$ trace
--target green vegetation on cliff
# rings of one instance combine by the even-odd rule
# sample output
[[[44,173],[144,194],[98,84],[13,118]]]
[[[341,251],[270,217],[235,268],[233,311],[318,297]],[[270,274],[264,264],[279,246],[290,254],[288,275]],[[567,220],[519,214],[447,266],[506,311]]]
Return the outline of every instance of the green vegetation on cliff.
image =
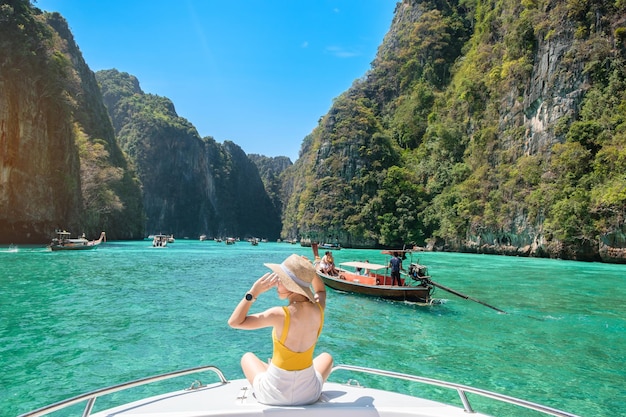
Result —
[[[43,242],[54,235],[55,228],[64,228],[95,237],[104,229],[111,238],[136,238],[143,234],[142,210],[138,184],[117,144],[93,74],[84,62],[64,19],[57,13],[42,13],[26,1],[3,2],[0,6],[0,122],[2,126],[0,168],[3,172],[0,188],[0,236],[15,242]]]
[[[286,208],[283,234],[319,235],[330,229],[344,244],[397,246],[429,243],[452,250],[487,250],[484,245],[497,247],[493,252],[513,252],[576,259],[598,259],[598,242],[607,235],[623,233],[626,210],[626,151],[624,147],[624,59],[626,30],[618,17],[624,15],[624,4],[611,1],[582,2],[497,0],[493,2],[473,1],[451,2],[406,0],[397,5],[394,21],[369,72],[336,100],[329,112],[303,144],[302,156],[289,173],[302,179],[294,183]]]
[[[169,99],[143,92],[134,76],[114,70],[107,70],[96,73],[120,145],[135,166],[142,185],[143,199],[146,215],[146,229],[148,233],[167,233],[194,238],[204,233],[210,236],[264,237],[275,239],[279,237],[280,227],[280,206],[269,197],[255,165],[238,146],[231,142],[219,144],[212,138],[200,138],[194,126],[187,120],[177,115],[173,104]]]
[[[177,115],[170,99],[143,93],[135,77],[113,70],[98,73],[99,88],[83,60],[62,17],[33,10],[28,1],[1,2],[0,13],[0,104],[2,164],[0,199],[2,233],[17,229],[36,234],[54,225],[85,228],[94,233],[98,227],[135,237],[146,216],[147,232],[278,237],[282,204],[282,237],[308,237],[356,247],[426,245],[439,249],[600,260],[604,244],[617,249],[626,247],[626,134],[625,1],[601,0],[590,2],[561,0],[405,0],[396,4],[394,20],[369,71],[334,101],[332,107],[302,143],[299,159],[292,165],[287,159],[247,156],[232,141],[219,144],[211,137],[200,138],[192,124]],[[54,205],[42,209],[49,190],[53,191]]]

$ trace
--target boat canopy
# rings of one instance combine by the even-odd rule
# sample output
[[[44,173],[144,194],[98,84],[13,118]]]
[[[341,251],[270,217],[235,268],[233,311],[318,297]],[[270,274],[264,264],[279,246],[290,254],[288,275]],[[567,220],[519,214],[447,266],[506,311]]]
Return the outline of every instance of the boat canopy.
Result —
[[[373,270],[377,270],[387,268],[387,266],[385,265],[369,263],[367,262],[352,261],[350,262],[346,262],[340,263],[340,266],[347,266],[351,267],[358,268]]]
[[[423,250],[415,249],[398,249],[394,250],[382,250],[381,253],[385,255],[391,255],[391,256],[395,253],[402,254],[418,252],[420,252]]]

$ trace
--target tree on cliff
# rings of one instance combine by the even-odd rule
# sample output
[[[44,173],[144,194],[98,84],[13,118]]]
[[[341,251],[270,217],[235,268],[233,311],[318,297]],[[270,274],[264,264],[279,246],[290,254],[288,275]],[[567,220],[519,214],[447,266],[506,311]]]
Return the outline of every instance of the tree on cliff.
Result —
[[[172,233],[188,237],[206,234],[211,236],[264,237],[275,239],[279,237],[280,227],[280,210],[270,199],[262,182],[257,168],[237,145],[228,141],[219,145],[212,137],[200,138],[194,126],[187,120],[178,116],[173,103],[167,98],[143,92],[135,76],[112,69],[100,71],[96,74],[120,145],[136,167],[142,186],[142,196],[146,213],[146,228],[149,233]]]
[[[0,238],[16,242],[46,242],[56,228],[68,228],[76,233],[96,235],[105,229],[111,238],[138,237],[143,234],[139,188],[117,144],[93,74],[85,64],[64,19],[57,13],[42,13],[27,1],[14,1],[0,3],[0,108],[1,142],[0,167],[4,173],[0,187]],[[97,160],[98,169],[116,175],[104,175],[94,179],[90,165]]]
[[[290,201],[286,205],[284,229],[297,234],[315,233],[330,226],[346,243],[392,245],[429,243],[452,250],[480,250],[485,245],[519,253],[598,261],[598,242],[611,234],[623,237],[611,242],[625,241],[626,179],[623,116],[625,102],[624,29],[622,20],[626,4],[609,1],[583,2],[551,1],[548,8],[544,2],[521,2],[506,0],[495,5],[483,3],[406,0],[397,4],[394,19],[369,72],[338,98],[303,145],[302,156],[290,171],[303,178],[294,182]],[[363,149],[379,154],[370,160]],[[389,151],[381,154],[376,151],[378,144]],[[324,184],[335,187],[327,192],[320,186]],[[320,190],[331,197],[320,198]]]

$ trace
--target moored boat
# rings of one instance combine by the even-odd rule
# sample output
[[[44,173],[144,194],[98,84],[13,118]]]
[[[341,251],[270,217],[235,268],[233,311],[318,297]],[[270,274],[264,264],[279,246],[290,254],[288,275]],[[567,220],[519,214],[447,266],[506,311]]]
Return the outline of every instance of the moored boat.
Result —
[[[72,250],[87,250],[94,249],[104,241],[106,241],[106,235],[104,231],[100,235],[99,239],[90,241],[86,239],[84,234],[78,238],[71,238],[71,233],[64,230],[56,230],[56,236],[48,246],[49,249],[53,251]]]
[[[313,404],[300,406],[272,406],[259,403],[255,398],[252,388],[246,379],[228,380],[216,366],[202,366],[145,378],[86,393],[21,415],[18,417],[40,417],[80,403],[86,404],[82,414],[84,417],[139,416],[147,417],[178,416],[193,417],[224,416],[254,416],[281,415],[297,417],[323,415],[327,417],[351,416],[356,417],[376,416],[383,417],[399,416],[412,417],[464,417],[470,414],[476,417],[490,417],[474,410],[466,394],[476,395],[491,400],[510,404],[547,415],[562,417],[579,417],[571,413],[521,399],[473,387],[440,380],[400,373],[347,365],[336,365],[331,372],[331,379],[335,380],[335,372],[349,372],[350,377],[356,373],[369,374],[429,385],[456,391],[460,398],[461,407],[427,398],[423,394],[416,396],[381,389],[365,387],[352,377],[346,383],[326,382],[319,400]],[[96,399],[102,396],[151,383],[207,371],[213,371],[220,381],[203,385],[195,375],[193,382],[185,389],[147,397],[92,414]],[[405,384],[391,384],[396,386]]]

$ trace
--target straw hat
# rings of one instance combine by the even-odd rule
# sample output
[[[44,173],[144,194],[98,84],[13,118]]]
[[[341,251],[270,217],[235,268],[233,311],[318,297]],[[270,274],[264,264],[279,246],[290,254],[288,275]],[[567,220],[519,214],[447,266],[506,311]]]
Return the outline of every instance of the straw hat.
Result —
[[[311,283],[316,276],[316,271],[312,263],[305,258],[296,254],[292,254],[280,264],[275,264],[265,263],[264,265],[277,274],[283,286],[288,290],[295,293],[301,294],[307,297],[311,302],[315,302],[314,296],[310,288]]]

